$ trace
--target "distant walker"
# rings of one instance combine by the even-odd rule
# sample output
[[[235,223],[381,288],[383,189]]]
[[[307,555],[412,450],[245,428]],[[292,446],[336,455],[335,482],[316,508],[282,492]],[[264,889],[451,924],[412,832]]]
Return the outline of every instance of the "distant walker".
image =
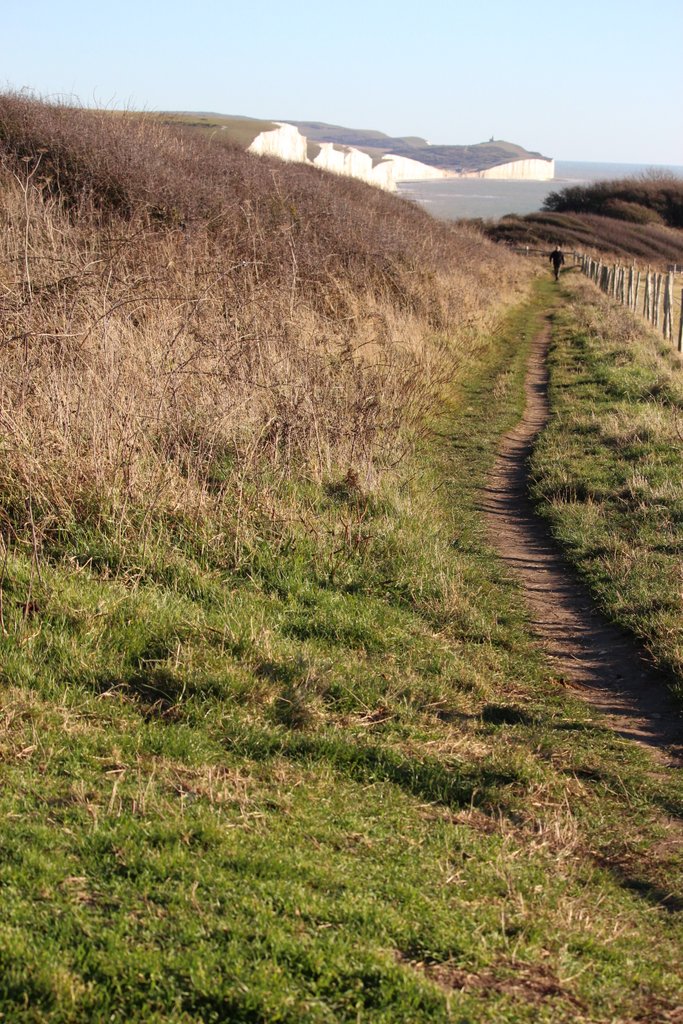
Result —
[[[561,266],[565,263],[565,258],[559,243],[551,253],[549,259],[552,263],[553,267],[555,280],[559,280],[560,270]]]

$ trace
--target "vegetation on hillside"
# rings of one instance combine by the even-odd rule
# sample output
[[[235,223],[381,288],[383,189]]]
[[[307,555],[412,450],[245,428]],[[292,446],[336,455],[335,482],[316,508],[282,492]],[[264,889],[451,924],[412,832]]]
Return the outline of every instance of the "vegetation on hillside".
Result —
[[[679,177],[647,173],[641,176],[616,180],[603,180],[580,186],[568,186],[558,192],[551,192],[544,201],[543,209],[553,212],[590,213],[638,224],[662,224],[675,228],[683,228],[683,179]]]
[[[225,115],[163,112],[156,115],[161,123],[174,128],[180,127],[199,131],[213,141],[235,145],[246,150],[261,133],[275,130],[279,126],[275,122],[246,117]]]
[[[333,178],[310,168],[254,158],[235,148],[211,147],[204,139],[172,134],[152,121],[36,103],[9,95],[0,104],[3,220],[1,279],[4,291],[3,397],[7,443],[1,489],[11,530],[26,533],[28,493],[39,538],[92,523],[117,535],[150,530],[157,516],[190,517],[186,528],[216,534],[212,516],[218,516],[224,557],[238,558],[252,517],[272,519],[269,496],[297,472],[320,483],[356,479],[359,488],[373,490],[385,467],[397,464],[440,379],[452,374],[493,318],[502,293],[517,288],[522,276],[512,260],[472,233],[432,222],[424,213],[357,182]]]
[[[621,181],[602,181],[583,186],[572,186],[550,194],[545,201],[543,211],[524,216],[510,215],[484,227],[487,236],[512,246],[551,247],[559,242],[568,250],[604,253],[623,258],[633,258],[658,265],[683,262],[683,178],[645,176]]]
[[[19,1024],[269,1022],[395,1024],[674,1020],[681,980],[677,964],[683,884],[676,843],[682,791],[673,773],[603,729],[590,710],[559,687],[531,639],[519,593],[487,546],[477,506],[501,433],[518,416],[526,350],[555,285],[504,318],[501,309],[528,295],[527,265],[467,230],[443,224],[368,186],[171,133],[140,118],[71,110],[10,96],[0,101],[0,367],[0,755],[3,765],[0,848],[0,1015]]]
[[[619,259],[634,259],[642,263],[664,268],[671,263],[683,264],[683,231],[653,224],[635,224],[607,217],[587,214],[549,213],[540,212],[527,215],[508,215],[495,222],[482,225],[484,231],[488,237],[515,247],[541,248],[549,251],[559,242],[565,250],[583,253],[598,253]]]

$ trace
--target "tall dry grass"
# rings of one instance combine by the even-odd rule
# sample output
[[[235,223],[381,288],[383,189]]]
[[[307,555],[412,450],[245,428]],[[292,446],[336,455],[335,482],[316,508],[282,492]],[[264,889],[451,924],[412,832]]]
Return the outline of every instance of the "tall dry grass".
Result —
[[[549,252],[559,241],[565,249],[607,255],[617,259],[637,259],[663,270],[671,263],[683,263],[683,233],[681,229],[654,223],[635,223],[599,214],[539,212],[522,216],[510,215],[486,226],[486,233],[494,240],[518,247],[547,248]]]
[[[501,306],[522,284],[518,264],[473,233],[436,223],[415,208],[364,185],[173,134],[149,119],[61,107],[11,95],[0,98],[0,497],[7,530],[50,532],[74,522],[149,520],[157,510],[198,516],[232,513],[250,484],[267,479],[273,489],[297,475],[320,481],[346,475],[369,487],[402,456],[444,380],[481,345]]]

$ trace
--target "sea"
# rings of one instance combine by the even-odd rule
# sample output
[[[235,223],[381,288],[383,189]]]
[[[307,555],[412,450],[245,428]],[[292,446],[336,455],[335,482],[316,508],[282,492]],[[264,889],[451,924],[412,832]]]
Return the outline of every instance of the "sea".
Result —
[[[548,194],[576,184],[634,176],[652,170],[671,173],[683,179],[683,166],[663,166],[648,164],[630,164],[562,161],[556,160],[555,165],[556,177],[549,181],[512,181],[477,179],[450,179],[426,181],[405,182],[398,185],[399,194],[423,207],[435,217],[450,220],[478,218],[496,220],[509,213],[522,215],[540,210],[544,200]]]

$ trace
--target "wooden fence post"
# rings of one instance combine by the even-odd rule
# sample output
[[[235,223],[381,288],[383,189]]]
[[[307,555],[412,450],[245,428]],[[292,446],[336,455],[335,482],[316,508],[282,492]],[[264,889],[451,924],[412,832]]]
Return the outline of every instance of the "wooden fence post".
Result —
[[[664,336],[667,340],[671,340],[673,336],[673,273],[667,273],[664,291],[664,303],[663,332]]]
[[[674,303],[675,271],[669,271],[666,275],[649,269],[641,272],[634,263],[627,269],[617,264],[608,264],[585,254],[575,253],[575,259],[585,276],[589,277],[606,294],[638,314],[641,292],[641,280],[643,285],[642,317],[657,329],[661,325],[664,338],[674,341]],[[683,353],[683,290],[681,296],[681,315],[676,340],[678,352]]]
[[[668,283],[668,279],[664,286],[662,313],[662,332],[665,339],[668,337],[669,318],[669,304]]]

